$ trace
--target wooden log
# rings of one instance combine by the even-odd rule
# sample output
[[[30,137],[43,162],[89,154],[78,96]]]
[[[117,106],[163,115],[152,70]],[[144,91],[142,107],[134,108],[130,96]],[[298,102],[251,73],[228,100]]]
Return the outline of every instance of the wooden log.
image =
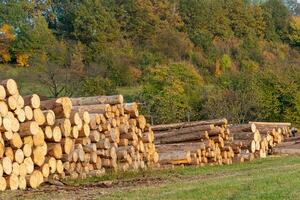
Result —
[[[1,176],[0,179],[0,191],[5,191],[7,187],[7,183],[5,178]]]
[[[256,132],[257,128],[256,130],[256,125],[253,123],[249,123],[251,124],[243,124],[233,125],[229,126],[230,131],[233,132],[254,132],[252,133]]]
[[[205,131],[212,130],[214,127],[213,123],[208,125],[204,125],[189,127],[177,129],[172,129],[167,131],[159,132],[154,132],[156,140],[157,139],[163,138],[167,137],[170,137],[178,135],[185,134],[198,131]]]
[[[85,137],[83,138],[79,138],[75,139],[75,144],[79,144],[86,145],[91,143],[91,142],[90,138]]]
[[[74,106],[83,105],[103,104],[122,104],[123,102],[123,96],[121,95],[115,95],[113,96],[101,96],[85,97],[75,98],[71,98],[71,100]]]
[[[60,127],[62,133],[64,137],[69,137],[71,135],[72,127],[71,123],[69,119],[58,119],[57,121],[56,119],[55,125],[59,127]]]
[[[33,135],[33,145],[36,146],[40,146],[44,144],[45,140],[44,133],[42,129],[40,127],[40,130],[37,134]]]
[[[13,112],[15,113],[17,118],[19,122],[25,122],[26,118],[25,112],[24,109],[17,109]]]
[[[242,148],[246,148],[247,149],[253,153],[255,152],[256,148],[256,142],[253,140],[235,140],[235,142],[241,142],[242,144]]]
[[[5,154],[4,152],[5,157],[7,157],[11,159],[12,162],[14,159],[14,152],[12,148],[10,147],[6,147],[5,150]]]
[[[34,121],[28,121],[24,123],[21,123],[20,126],[19,133],[21,137],[29,136],[34,135],[40,132],[40,129],[38,123]]]
[[[49,165],[50,164],[46,163],[42,165],[44,166],[41,167],[41,171],[43,175],[44,178],[48,178],[50,174],[50,170]]]
[[[11,119],[10,119],[7,117],[3,117],[2,120],[2,126],[0,126],[0,130],[1,132],[8,131],[12,131],[12,123]],[[1,106],[0,108],[1,110]]]
[[[2,160],[2,162],[3,172],[8,175],[10,175],[12,172],[12,160],[8,157],[4,157]]]
[[[5,147],[3,143],[0,143],[0,158],[3,158],[5,151]]]
[[[81,115],[83,115],[84,112],[93,113],[104,114],[106,112],[110,112],[111,108],[112,107],[108,104],[97,104],[93,105],[87,105],[77,106],[73,106],[73,109],[71,109],[75,112],[77,112]]]
[[[74,148],[74,142],[71,138],[67,137],[65,138],[61,141],[61,143],[63,146],[63,152],[67,154],[70,154],[71,152]]]
[[[13,118],[11,120],[11,131],[16,132],[18,132],[20,128],[20,124],[18,120],[19,119]]]
[[[227,120],[225,119],[216,119],[214,120],[203,121],[187,122],[177,123],[173,124],[161,125],[156,125],[152,126],[152,130],[155,131],[167,130],[177,128],[181,128],[195,126],[205,125],[214,124],[216,126],[226,125],[227,124]]]
[[[22,176],[26,176],[27,174],[26,164],[24,162],[20,164],[19,167],[19,175]]]
[[[17,96],[16,94],[17,105],[17,109],[21,109],[24,108],[25,105],[24,100],[22,96],[18,94]]]
[[[7,187],[11,190],[17,190],[19,186],[19,180],[17,175],[12,174],[6,178],[7,182]]]
[[[273,126],[271,127],[276,126],[280,126],[278,127],[283,126],[291,126],[291,123],[285,122],[250,122],[252,121],[248,122],[251,124],[252,123],[256,125],[257,126]]]
[[[48,153],[47,153],[48,155],[53,157],[57,159],[60,159],[62,156],[62,147],[60,143],[47,143]]]
[[[56,172],[56,159],[53,157],[48,158],[46,159],[46,163],[48,163],[50,171],[50,174],[52,174]]]
[[[108,149],[112,146],[111,145],[108,138],[104,138],[106,139],[101,140],[96,143],[96,147],[100,149]]]
[[[42,166],[44,164],[45,160],[45,155],[44,151],[41,146],[38,146],[34,148],[33,151],[32,156],[34,164],[36,164],[38,166]]]
[[[46,118],[46,124],[50,126],[52,126],[56,123],[55,122],[56,117],[55,119],[55,113],[51,110],[44,110],[46,111],[42,111],[44,115]]]
[[[184,151],[197,152],[195,151],[206,149],[204,148],[208,147],[208,141],[204,142],[201,142],[185,143],[166,144],[159,145],[155,145],[155,148],[159,153],[162,152],[176,151],[180,150]]]
[[[18,188],[21,190],[25,190],[27,186],[27,184],[25,176],[21,176],[17,177],[19,178],[18,182],[19,186]]]
[[[47,139],[46,137],[47,142],[48,141],[60,142],[62,138],[62,135],[60,127],[56,126],[55,126],[52,132],[52,137],[51,139]]]
[[[13,133],[12,131],[8,131],[4,132],[4,133],[2,137],[4,138],[1,138],[5,141],[8,141],[12,139]]]
[[[173,152],[169,152],[161,153],[159,159],[159,163],[164,164],[187,164],[191,162],[191,158],[190,153],[189,151],[171,151]]]
[[[10,140],[10,144],[12,148],[19,149],[22,147],[23,143],[23,142],[19,134],[20,133],[13,133],[12,139]]]
[[[194,132],[186,134],[176,136],[167,138],[163,138],[159,140],[156,140],[157,143],[165,144],[170,143],[184,142],[200,140],[204,139],[208,139],[209,137],[207,131],[203,132]]]
[[[71,100],[67,97],[60,97],[62,98],[48,100],[44,101],[41,101],[41,105],[40,106],[42,110],[52,110],[55,114],[56,118],[60,119],[61,118],[70,118],[70,116],[72,109],[72,104]]]
[[[25,158],[23,163],[25,164],[26,168],[27,174],[32,174],[32,173],[34,170],[34,165],[33,161],[31,157],[26,157],[28,158]]]
[[[28,185],[32,188],[36,189],[43,181],[43,176],[42,172],[38,170],[34,170],[32,174],[30,176],[26,176],[26,180],[27,184]]]
[[[44,114],[41,109],[38,108],[33,110],[33,115],[34,121],[36,121],[40,126],[45,124],[46,122],[46,118]]]
[[[72,111],[70,117],[70,121],[72,125],[78,125],[82,124],[82,120],[78,112]]]
[[[58,174],[62,174],[64,170],[64,168],[63,164],[61,160],[57,160],[56,163],[56,170]]]
[[[8,113],[8,107],[6,103],[6,102],[0,100],[0,113],[1,117],[5,117]]]
[[[25,106],[29,106],[34,109],[36,109],[40,108],[40,97],[36,94],[32,94],[34,95],[31,95],[23,97],[24,98]]]
[[[2,85],[0,85],[0,100],[5,100],[6,98],[6,91],[4,86]]]
[[[21,149],[17,149],[14,153],[14,159],[17,163],[21,164],[24,160],[24,154],[22,150]]]
[[[94,130],[90,132],[89,138],[90,138],[92,142],[98,142],[100,139],[100,133],[96,130]]]
[[[17,84],[13,79],[9,79],[1,81],[0,85],[1,83],[2,87],[3,85],[5,89],[7,95],[14,95],[19,93],[18,89]]]
[[[79,133],[78,126],[73,126],[72,129],[71,133],[71,137],[76,139],[77,138],[79,137]]]
[[[17,100],[15,95],[13,96],[9,96],[7,99],[7,104],[10,110],[13,110],[17,109]],[[18,95],[17,93],[16,95]]]
[[[25,106],[24,109],[26,120],[31,121],[33,118],[33,111],[31,107],[29,106]]]
[[[123,105],[124,111],[125,113],[130,115],[132,117],[138,117],[139,114],[138,107],[137,103],[133,102],[134,103],[126,103]]]
[[[32,145],[28,144],[25,144],[24,142],[23,148],[23,150],[22,148],[25,157],[30,157],[32,153]]]
[[[255,131],[257,132],[233,132],[231,131],[232,134],[234,139],[237,140],[254,140],[258,142],[260,141],[260,137],[259,132]]]
[[[10,173],[18,176],[19,176],[20,172],[20,167],[19,163],[15,162],[13,162],[12,165],[12,173]]]

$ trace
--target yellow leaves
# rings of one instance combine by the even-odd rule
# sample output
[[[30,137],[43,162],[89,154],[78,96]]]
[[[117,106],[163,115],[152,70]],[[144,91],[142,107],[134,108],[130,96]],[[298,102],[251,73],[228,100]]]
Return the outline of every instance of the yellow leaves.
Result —
[[[10,61],[11,60],[11,56],[9,52],[9,49],[12,43],[15,39],[15,37],[12,31],[12,27],[11,26],[7,24],[3,24],[0,28],[0,61],[4,62],[5,63]]]
[[[12,27],[10,25],[6,24],[4,24],[0,29],[0,35],[3,35],[5,39],[11,41],[15,40],[15,37],[13,33],[12,32]]]
[[[0,56],[4,63],[6,63],[10,61],[11,61],[11,57],[9,53],[5,52],[1,52],[3,53],[0,53]]]
[[[300,17],[298,16],[294,16],[291,21],[290,26],[290,30],[291,28],[290,34],[288,35],[290,42],[292,45],[296,45],[296,46],[300,44]]]
[[[28,67],[29,65],[28,66],[29,55],[27,54],[18,54],[17,57],[17,64],[22,67]]]
[[[136,81],[140,79],[142,74],[141,70],[137,69],[139,68],[134,67],[130,67],[128,70],[128,74],[129,72],[130,77],[134,79],[134,81]]]
[[[300,30],[300,16],[293,16],[292,19],[292,23],[296,29]]]

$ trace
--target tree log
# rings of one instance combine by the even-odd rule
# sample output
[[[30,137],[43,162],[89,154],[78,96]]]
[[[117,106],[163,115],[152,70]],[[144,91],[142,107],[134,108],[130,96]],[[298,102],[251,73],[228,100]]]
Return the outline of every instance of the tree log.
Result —
[[[208,125],[212,124],[216,126],[225,125],[227,124],[227,120],[225,119],[216,119],[214,120],[203,121],[187,122],[177,123],[173,124],[161,125],[156,125],[152,126],[152,130],[155,131],[167,130],[177,128],[191,127],[192,126]]]

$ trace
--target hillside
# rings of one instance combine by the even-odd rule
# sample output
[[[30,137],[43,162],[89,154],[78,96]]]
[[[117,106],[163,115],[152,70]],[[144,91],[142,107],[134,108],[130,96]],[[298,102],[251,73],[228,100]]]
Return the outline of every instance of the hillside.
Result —
[[[300,125],[300,55],[299,51],[300,39],[299,16],[299,4],[294,0],[289,1],[271,0],[260,3],[256,1],[224,0],[201,1],[197,0],[175,0],[152,1],[144,0],[122,1],[113,0],[61,1],[13,1],[0,1],[0,79],[13,78],[22,83],[21,88],[22,94],[37,93],[48,97],[69,96],[85,96],[122,93],[126,96],[127,100],[140,102],[144,113],[154,124],[192,120],[225,117],[235,124],[250,121],[289,121]]]

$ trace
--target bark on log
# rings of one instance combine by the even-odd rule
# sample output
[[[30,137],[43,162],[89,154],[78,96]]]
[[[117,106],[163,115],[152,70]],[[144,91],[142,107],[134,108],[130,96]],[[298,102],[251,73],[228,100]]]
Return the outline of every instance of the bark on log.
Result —
[[[155,131],[166,130],[176,128],[181,128],[195,126],[205,125],[214,124],[215,126],[226,125],[227,123],[227,119],[216,119],[214,120],[203,121],[187,122],[179,123],[163,125],[156,125],[152,126],[152,130]]]
[[[208,139],[209,137],[207,132],[193,132],[191,133],[185,134],[172,137],[166,138],[162,138],[158,140],[156,139],[155,143],[165,144],[169,143],[173,143],[184,142],[200,140],[204,139]]]

